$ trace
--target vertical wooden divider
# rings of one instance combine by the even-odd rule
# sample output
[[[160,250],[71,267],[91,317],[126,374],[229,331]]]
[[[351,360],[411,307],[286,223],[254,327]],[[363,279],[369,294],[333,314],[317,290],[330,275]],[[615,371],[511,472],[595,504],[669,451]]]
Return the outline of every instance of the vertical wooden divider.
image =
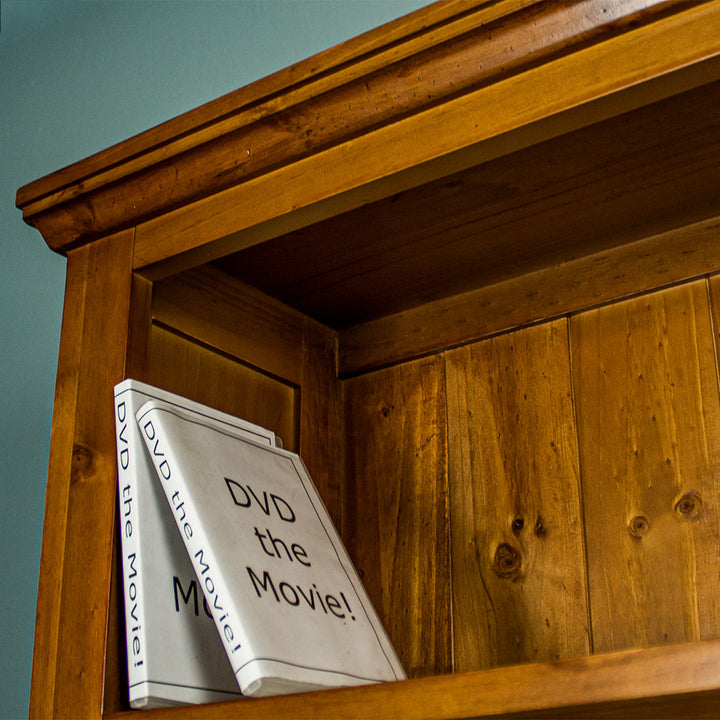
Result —
[[[342,442],[343,432],[342,393],[337,374],[337,338],[335,332],[306,317],[303,323],[302,344],[302,362],[299,410],[299,452],[337,528],[342,534],[343,492],[343,461]]]
[[[580,506],[577,449],[573,410],[566,320],[560,320],[493,338],[447,352],[455,660],[457,671],[473,670],[521,662],[550,660],[588,654],[589,648],[583,537]]]
[[[603,652],[720,637],[720,605],[717,601],[720,542],[720,404],[706,283],[702,280],[587,312],[570,320],[582,468],[591,609],[595,652]]]
[[[33,669],[33,687],[38,691],[31,696],[30,713],[31,717],[99,717],[102,712],[105,651],[115,518],[116,475],[112,386],[123,377],[127,339],[133,240],[133,230],[128,230],[71,251],[68,256],[66,296],[60,352],[46,501],[43,556],[63,559],[62,565],[43,561],[39,585],[37,639]],[[53,677],[68,679],[53,685]]]
[[[449,548],[446,425],[446,406],[443,359],[438,355],[346,380],[344,389],[346,442],[346,500],[348,511],[344,517],[344,529],[349,551],[410,677],[450,672],[452,668],[451,601],[449,566]]]
[[[147,381],[148,364],[152,317],[152,304],[153,282],[137,273],[133,273],[131,285],[130,315],[126,367],[126,375],[143,382]]]

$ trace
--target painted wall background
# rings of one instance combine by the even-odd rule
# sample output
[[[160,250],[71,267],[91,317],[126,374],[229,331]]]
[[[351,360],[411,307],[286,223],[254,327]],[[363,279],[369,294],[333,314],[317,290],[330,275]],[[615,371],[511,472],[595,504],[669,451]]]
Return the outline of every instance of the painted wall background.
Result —
[[[64,287],[65,260],[48,250],[39,233],[24,224],[13,202],[18,187],[270,73],[426,4],[428,0],[0,0],[0,433],[0,575],[2,582],[3,619],[0,625],[0,718],[27,717],[34,623],[50,427]]]

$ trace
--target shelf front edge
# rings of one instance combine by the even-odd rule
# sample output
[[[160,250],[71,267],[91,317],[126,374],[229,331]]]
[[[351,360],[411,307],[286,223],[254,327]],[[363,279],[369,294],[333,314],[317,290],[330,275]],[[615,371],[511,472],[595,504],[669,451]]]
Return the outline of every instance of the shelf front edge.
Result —
[[[519,714],[542,717],[573,716],[572,708],[582,708],[593,716],[602,716],[605,708],[624,717],[642,716],[642,706],[655,700],[667,706],[678,717],[705,717],[707,708],[720,698],[720,640],[689,644],[638,650],[553,662],[523,665],[363,687],[189,707],[182,708],[183,718],[309,719],[338,718],[356,719],[374,717],[403,720],[497,717]],[[153,713],[158,719],[179,717],[176,710],[162,710]],[[656,717],[669,717],[661,712],[655,708]]]

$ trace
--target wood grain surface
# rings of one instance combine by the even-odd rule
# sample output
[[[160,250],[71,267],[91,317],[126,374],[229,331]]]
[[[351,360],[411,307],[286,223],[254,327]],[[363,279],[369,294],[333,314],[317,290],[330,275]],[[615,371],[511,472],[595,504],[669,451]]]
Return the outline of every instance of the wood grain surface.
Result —
[[[596,720],[600,718],[659,720],[715,720],[720,699],[720,641],[699,644],[681,645],[559,661],[518,665],[483,671],[431,677],[407,681],[400,686],[390,683],[355,689],[343,689],[324,692],[182,708],[184,718],[254,718],[258,720],[320,720],[384,718],[391,720],[414,720],[467,718],[552,718]],[[176,710],[158,710],[153,715],[161,720],[179,717]],[[112,716],[129,720],[134,714]]]
[[[339,370],[341,374],[352,374],[469,342],[552,318],[584,310],[656,288],[681,282],[720,268],[720,217],[712,218],[670,230],[638,241],[586,256],[443,299],[426,303],[408,310],[347,328],[339,332]]]
[[[106,635],[115,530],[116,464],[115,435],[112,405],[113,385],[124,377],[128,325],[133,232],[124,232],[74,251],[68,259],[68,277],[57,385],[46,502],[42,568],[40,573],[30,715],[39,718],[99,717],[102,713]],[[107,278],[104,270],[110,266],[115,271]],[[112,660],[109,668],[118,668]]]
[[[720,412],[716,365],[706,283],[700,281],[578,315],[571,324],[581,461],[594,652],[600,652],[720,637],[720,608],[717,602],[718,558],[720,554]]]
[[[453,583],[453,619],[456,670],[472,670],[520,662],[550,660],[588,654],[588,620],[578,462],[566,321],[560,320],[447,352]]]
[[[491,287],[519,277],[632,245],[636,241],[693,224],[715,215],[717,167],[714,159],[720,150],[720,125],[717,114],[707,109],[720,106],[720,83],[713,83],[697,89],[512,153],[289,233],[222,258],[217,264],[233,275],[332,327],[345,328],[472,290]],[[647,273],[628,273],[639,279]]]
[[[345,383],[346,489],[346,512],[343,522],[348,549],[410,677],[451,671],[452,666],[447,465],[444,374],[442,359],[434,357],[349,380]]]

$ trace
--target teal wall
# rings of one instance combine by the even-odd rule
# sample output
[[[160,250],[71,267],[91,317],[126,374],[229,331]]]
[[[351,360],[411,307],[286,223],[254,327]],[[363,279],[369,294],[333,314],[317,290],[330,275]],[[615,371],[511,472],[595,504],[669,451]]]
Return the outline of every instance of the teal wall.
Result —
[[[27,717],[45,481],[64,284],[65,260],[49,251],[38,233],[24,224],[13,203],[17,187],[285,66],[426,4],[428,0],[0,0],[0,360],[0,545],[3,615],[0,630],[0,718]]]

